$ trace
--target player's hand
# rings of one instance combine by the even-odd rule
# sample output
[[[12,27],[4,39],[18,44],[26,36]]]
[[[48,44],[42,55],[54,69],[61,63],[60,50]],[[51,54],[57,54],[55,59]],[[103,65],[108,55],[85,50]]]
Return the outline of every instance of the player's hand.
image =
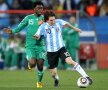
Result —
[[[4,27],[3,32],[9,33],[7,34],[12,34],[12,32],[11,28],[5,28]]]
[[[38,25],[41,25],[43,22],[43,20],[39,20],[41,21],[38,21]]]
[[[40,38],[36,35],[32,36],[36,39],[38,39]]]
[[[36,39],[37,39],[36,35],[32,36]]]

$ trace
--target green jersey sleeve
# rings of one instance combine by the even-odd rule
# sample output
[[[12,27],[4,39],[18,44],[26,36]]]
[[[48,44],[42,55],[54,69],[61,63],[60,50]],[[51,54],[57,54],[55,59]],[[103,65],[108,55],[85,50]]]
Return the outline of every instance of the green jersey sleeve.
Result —
[[[20,23],[17,28],[13,29],[12,28],[12,33],[17,33],[24,29],[27,25],[28,24],[28,20],[27,15]]]

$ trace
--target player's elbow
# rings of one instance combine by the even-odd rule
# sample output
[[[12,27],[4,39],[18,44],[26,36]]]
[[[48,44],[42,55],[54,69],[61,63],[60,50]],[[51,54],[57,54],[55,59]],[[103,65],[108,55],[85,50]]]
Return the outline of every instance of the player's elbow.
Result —
[[[69,27],[70,25],[71,24],[67,22],[64,26],[65,27]]]

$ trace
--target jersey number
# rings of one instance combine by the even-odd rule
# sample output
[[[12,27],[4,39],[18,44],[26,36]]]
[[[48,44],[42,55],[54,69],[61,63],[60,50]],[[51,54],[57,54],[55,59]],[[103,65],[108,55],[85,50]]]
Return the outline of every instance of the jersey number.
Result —
[[[33,24],[33,19],[30,19],[29,22],[29,24],[33,25],[34,23]]]
[[[66,57],[69,57],[71,55],[67,52],[64,53]]]

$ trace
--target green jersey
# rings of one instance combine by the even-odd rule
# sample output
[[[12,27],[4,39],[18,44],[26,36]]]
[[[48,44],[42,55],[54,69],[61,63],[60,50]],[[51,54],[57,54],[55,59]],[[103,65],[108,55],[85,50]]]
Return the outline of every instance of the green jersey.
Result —
[[[70,28],[65,28],[63,31],[63,37],[65,41],[66,39],[67,44],[66,42],[66,47],[71,48],[79,48],[79,37],[78,32],[75,31]],[[78,28],[78,25],[77,24],[73,24],[71,25]]]
[[[40,24],[38,23],[43,20],[44,16],[42,15],[39,17],[38,18],[35,14],[31,14],[31,15],[26,16],[21,22],[18,26],[18,27],[12,30],[12,33],[16,33],[21,31],[22,30],[27,26],[28,29],[26,31],[26,42],[25,47],[28,48],[34,48],[37,46],[35,45],[42,46],[44,45],[44,40],[43,39],[39,40],[34,39],[34,37],[33,37],[35,33],[36,33],[38,29]]]

